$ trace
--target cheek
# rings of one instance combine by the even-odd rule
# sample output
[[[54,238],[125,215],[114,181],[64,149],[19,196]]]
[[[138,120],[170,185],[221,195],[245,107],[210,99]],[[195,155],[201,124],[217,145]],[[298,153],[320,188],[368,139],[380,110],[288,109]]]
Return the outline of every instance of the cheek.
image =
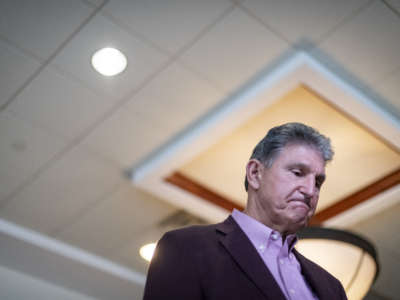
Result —
[[[286,208],[288,206],[288,202],[287,200],[291,194],[291,190],[287,187],[289,186],[283,186],[282,184],[281,188],[275,190],[274,198],[273,199],[274,203],[277,208],[282,209]]]

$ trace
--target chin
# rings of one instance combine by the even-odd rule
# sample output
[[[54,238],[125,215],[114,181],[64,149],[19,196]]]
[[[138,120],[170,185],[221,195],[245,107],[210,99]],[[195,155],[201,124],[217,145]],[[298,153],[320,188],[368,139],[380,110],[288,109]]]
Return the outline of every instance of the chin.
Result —
[[[308,218],[300,218],[302,219],[292,220],[292,224],[294,224],[291,226],[293,230],[290,231],[295,232],[296,232],[302,229],[308,225]]]

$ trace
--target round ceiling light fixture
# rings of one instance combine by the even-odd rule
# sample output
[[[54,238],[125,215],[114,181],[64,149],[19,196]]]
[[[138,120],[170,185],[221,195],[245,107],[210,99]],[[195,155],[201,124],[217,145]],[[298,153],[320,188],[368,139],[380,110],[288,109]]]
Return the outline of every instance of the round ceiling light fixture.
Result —
[[[139,251],[140,254],[145,260],[150,262],[152,258],[156,247],[156,243],[150,243],[141,247]]]
[[[379,267],[376,250],[372,244],[359,236],[349,232],[341,230],[319,227],[306,227],[298,233],[299,240],[296,247],[299,252],[325,269],[339,280],[342,284],[349,300],[356,300],[363,299],[376,279],[379,272]]]
[[[127,65],[127,58],[122,52],[117,49],[113,48],[102,48],[94,53],[91,60],[92,65],[96,71],[105,76],[114,76],[124,71]]]

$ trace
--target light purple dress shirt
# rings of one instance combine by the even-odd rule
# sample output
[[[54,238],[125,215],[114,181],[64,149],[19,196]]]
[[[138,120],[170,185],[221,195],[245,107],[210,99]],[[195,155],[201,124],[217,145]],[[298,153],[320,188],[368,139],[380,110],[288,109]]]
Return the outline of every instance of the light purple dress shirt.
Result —
[[[301,273],[301,266],[297,259],[293,253],[293,248],[297,241],[296,235],[288,235],[282,244],[282,238],[279,232],[275,231],[247,215],[235,209],[231,215],[247,236],[256,249],[278,284],[286,298],[292,300],[298,299],[305,300],[319,300],[313,292]]]

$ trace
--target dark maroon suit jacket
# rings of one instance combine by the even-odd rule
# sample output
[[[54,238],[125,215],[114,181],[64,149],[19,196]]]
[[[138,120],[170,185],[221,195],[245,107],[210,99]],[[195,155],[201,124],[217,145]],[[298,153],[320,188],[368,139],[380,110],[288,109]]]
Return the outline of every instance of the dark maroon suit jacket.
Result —
[[[232,217],[228,217],[223,223],[205,226],[195,226],[169,232],[165,234],[158,244],[157,249],[150,265],[144,295],[144,300],[206,300],[250,300],[254,299],[284,300],[285,298],[278,285],[256,250]],[[347,299],[344,291],[339,281],[323,269],[300,254],[294,252],[301,265],[303,275],[320,300]]]

